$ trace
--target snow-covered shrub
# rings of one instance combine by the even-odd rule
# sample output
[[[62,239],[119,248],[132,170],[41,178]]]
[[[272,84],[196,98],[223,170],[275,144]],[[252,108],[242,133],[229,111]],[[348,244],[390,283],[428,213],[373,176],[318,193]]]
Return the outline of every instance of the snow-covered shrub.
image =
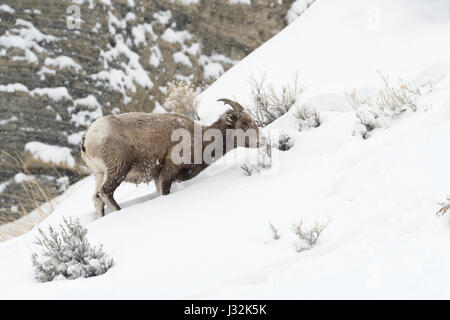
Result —
[[[303,225],[303,221],[298,222],[300,223],[294,224],[293,229],[294,232],[300,240],[301,243],[296,245],[297,252],[301,252],[305,250],[309,250],[313,248],[324,229],[326,228],[330,221],[323,223],[316,222],[310,227],[306,227]]]
[[[169,83],[167,95],[164,101],[164,108],[169,112],[176,113],[184,115],[193,120],[200,120],[197,111],[199,102],[197,98],[197,93],[195,87],[191,84],[182,81],[174,82]]]
[[[413,87],[400,78],[398,80],[396,86],[392,86],[389,81],[389,77],[379,71],[378,73],[383,81],[384,85],[377,93],[373,100],[369,97],[362,99],[357,97],[356,90],[346,93],[347,100],[354,110],[356,115],[364,128],[359,130],[364,138],[367,138],[367,134],[374,129],[378,127],[382,127],[385,121],[398,116],[408,110],[417,111],[417,100],[421,94],[419,89]]]
[[[310,128],[315,128],[321,125],[319,113],[313,108],[310,108],[306,106],[302,105],[304,106],[299,107],[294,114],[294,118],[295,116],[298,120],[298,122],[297,126],[299,131],[304,131]]]
[[[374,105],[369,97],[367,97],[364,99],[360,99],[357,95],[355,90],[351,92],[346,92],[346,97],[348,102],[352,107],[354,111],[356,116],[359,120],[362,126],[357,130],[361,134],[363,138],[367,138],[369,132],[378,127],[382,127],[382,122],[380,118],[382,114],[378,107]]]
[[[438,215],[444,215],[449,209],[450,211],[450,196],[448,197],[447,198],[448,203],[447,204],[443,203],[439,204],[441,205],[442,205],[442,206],[436,214],[436,215],[440,216]]]
[[[59,231],[54,230],[50,225],[48,235],[39,228],[40,238],[38,235],[36,243],[42,247],[42,251],[39,255],[33,252],[32,261],[35,271],[35,276],[38,281],[45,282],[54,280],[84,278],[101,275],[107,271],[113,264],[113,260],[103,251],[102,246],[98,247],[92,246],[86,238],[87,230],[80,223],[79,219],[73,220],[71,218],[68,220],[64,218],[64,224],[60,226]]]
[[[287,151],[293,147],[294,143],[293,139],[286,133],[282,133],[277,137],[276,141],[273,146],[281,151]]]
[[[255,172],[260,172],[261,170],[270,169],[272,166],[272,149],[273,145],[270,138],[267,138],[266,143],[263,147],[259,148],[257,156],[256,163],[246,162],[241,166],[244,172],[247,176],[251,176]]]
[[[280,235],[278,231],[275,227],[271,222],[269,222],[269,226],[272,233],[272,236],[274,240],[276,240],[280,239]]]
[[[273,144],[270,138],[267,138],[265,145],[261,148],[258,149],[258,158],[257,169],[259,170],[266,169],[270,169],[272,166],[272,152]]]
[[[284,85],[278,93],[272,85],[266,85],[266,76],[264,75],[258,80],[253,77],[249,80],[251,87],[252,102],[253,106],[245,108],[248,113],[252,115],[259,127],[264,127],[271,123],[285,114],[295,105],[298,100],[299,96],[304,90],[304,88],[300,86],[298,76],[298,72],[295,77],[292,85]]]
[[[378,107],[382,112],[385,115],[393,116],[398,115],[408,110],[417,111],[417,99],[420,95],[419,89],[409,86],[403,79],[399,78],[398,80],[397,87],[392,87],[389,82],[389,77],[385,75],[379,71],[378,73],[382,79],[384,83],[384,87],[379,90],[376,103]]]

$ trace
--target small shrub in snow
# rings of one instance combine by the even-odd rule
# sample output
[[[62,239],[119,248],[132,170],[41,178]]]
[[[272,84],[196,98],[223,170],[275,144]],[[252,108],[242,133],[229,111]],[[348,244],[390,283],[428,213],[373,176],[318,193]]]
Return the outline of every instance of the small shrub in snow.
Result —
[[[437,215],[439,216],[440,215],[442,216],[443,215],[449,210],[450,210],[450,197],[447,197],[447,199],[449,202],[446,204],[442,203],[439,205],[443,205],[442,206],[436,214]]]
[[[271,140],[268,138],[266,143],[262,148],[258,149],[257,159],[256,163],[251,163],[247,162],[240,166],[243,170],[245,175],[250,176],[255,172],[259,172],[262,170],[266,169],[270,169],[272,166],[272,148],[273,146]]]
[[[368,133],[374,129],[381,126],[380,117],[382,115],[380,111],[377,107],[373,105],[370,98],[360,99],[357,97],[356,90],[350,92],[346,92],[346,97],[349,104],[351,105],[355,112],[356,117],[358,118],[362,126],[359,131],[364,138],[368,138]]]
[[[370,97],[363,99],[358,98],[355,91],[346,93],[347,100],[354,110],[356,115],[360,121],[364,128],[360,130],[363,137],[367,139],[367,134],[372,130],[383,125],[384,119],[393,118],[408,110],[417,111],[417,100],[421,94],[420,90],[409,85],[399,77],[397,86],[391,86],[388,76],[384,75],[382,72],[378,72],[383,81],[384,85],[377,93],[374,103]]]
[[[287,134],[285,133],[283,133],[278,136],[277,141],[273,146],[281,151],[287,151],[293,147],[294,143],[293,139]]]
[[[181,81],[169,83],[167,95],[164,101],[164,105],[165,109],[169,112],[176,113],[184,115],[193,120],[200,120],[197,111],[199,102],[197,98],[196,88],[191,84]]]
[[[405,81],[400,78],[398,80],[398,87],[391,87],[388,76],[384,75],[382,72],[378,72],[384,83],[384,87],[379,90],[376,104],[383,114],[387,115],[392,116],[398,115],[408,110],[417,111],[417,99],[420,95],[419,89],[408,86]]]
[[[303,225],[303,221],[298,222],[300,223],[294,224],[293,229],[294,232],[300,240],[302,242],[296,246],[297,252],[301,252],[305,250],[309,250],[313,248],[324,229],[326,228],[329,223],[330,222],[324,223],[315,222],[312,227],[306,227]]]
[[[272,152],[273,144],[270,138],[267,138],[265,145],[261,148],[258,149],[258,169],[270,169],[272,166]]]
[[[304,131],[310,128],[315,128],[319,126],[320,126],[320,118],[319,114],[315,109],[304,106],[299,107],[294,114],[294,117],[298,118],[298,122],[297,126],[299,131]]]
[[[255,166],[246,162],[242,165],[241,166],[242,170],[243,170],[245,175],[250,176],[251,176],[254,170],[255,170]]]
[[[272,234],[273,239],[276,240],[280,239],[280,236],[278,231],[270,221],[269,224]]]
[[[101,275],[107,271],[113,264],[113,260],[103,252],[102,247],[97,248],[92,246],[86,239],[87,229],[83,227],[78,219],[74,220],[70,219],[68,220],[64,219],[64,225],[60,225],[60,230],[56,231],[50,225],[48,235],[39,229],[40,237],[37,237],[36,243],[42,247],[42,251],[40,255],[34,253],[32,256],[32,262],[35,269],[35,276],[38,281],[44,282],[62,279],[69,279],[84,278]]]
[[[253,77],[249,81],[252,88],[251,92],[253,105],[254,106],[245,108],[248,113],[252,115],[259,127],[264,127],[271,123],[285,114],[295,105],[298,100],[299,95],[304,91],[304,88],[300,86],[298,77],[298,73],[297,73],[291,86],[287,85],[283,86],[280,92],[276,91],[273,86],[265,86],[266,77],[264,75],[258,80]]]

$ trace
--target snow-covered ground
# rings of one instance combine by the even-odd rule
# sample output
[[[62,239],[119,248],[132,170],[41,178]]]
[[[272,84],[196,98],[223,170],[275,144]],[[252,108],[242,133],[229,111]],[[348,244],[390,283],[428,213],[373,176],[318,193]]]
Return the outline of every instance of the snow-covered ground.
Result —
[[[450,7],[447,0],[316,0],[301,17],[226,73],[201,95],[200,115],[205,122],[212,122],[225,108],[214,100],[224,97],[234,98],[244,104],[250,101],[249,77],[265,71],[268,82],[277,87],[290,82],[295,71],[299,70],[302,83],[309,86],[301,102],[320,111],[321,126],[299,133],[292,110],[266,129],[282,129],[295,140],[294,148],[284,152],[275,150],[276,166],[265,172],[246,177],[240,167],[242,159],[231,165],[219,161],[190,181],[175,185],[171,195],[156,198],[153,184],[138,186],[123,184],[115,194],[123,209],[96,221],[91,196],[95,182],[89,177],[72,186],[60,200],[56,210],[39,226],[56,225],[65,216],[79,217],[89,231],[88,237],[94,243],[101,243],[114,259],[115,265],[105,274],[94,278],[40,283],[34,280],[30,256],[38,249],[33,243],[36,230],[0,244],[0,298],[271,298],[304,299],[319,298],[450,298],[450,214],[437,219],[435,213],[450,190],[450,41]],[[345,98],[345,91],[356,89],[359,95],[372,94],[383,85],[377,74],[378,69],[394,78],[401,76],[412,86],[420,87],[427,84],[429,89],[418,98],[418,112],[408,111],[377,128],[364,140],[358,132],[358,119]],[[291,226],[302,219],[306,223],[331,221],[311,251],[295,252],[298,241]],[[253,152],[243,149],[227,154],[224,161]],[[281,239],[273,240],[268,221],[278,229]]]

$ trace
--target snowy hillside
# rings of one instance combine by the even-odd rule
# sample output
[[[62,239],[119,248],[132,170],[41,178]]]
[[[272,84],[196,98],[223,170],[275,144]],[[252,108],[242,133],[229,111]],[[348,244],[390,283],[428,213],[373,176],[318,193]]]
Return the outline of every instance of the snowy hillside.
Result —
[[[0,140],[0,225],[20,218],[51,198],[65,192],[65,184],[57,180],[63,178],[73,184],[86,176],[85,165],[79,156],[78,149],[82,134],[91,122],[104,115],[135,111],[150,112],[163,109],[171,81],[188,81],[200,91],[207,87],[228,69],[285,27],[289,10],[289,22],[306,9],[298,0],[290,11],[293,0],[265,0],[238,2],[218,0],[185,1],[165,0],[152,1],[148,0],[67,1],[55,0],[36,1],[24,0],[2,0],[0,8],[0,129],[2,136]],[[37,197],[36,201],[24,201],[36,185],[17,183],[14,177],[19,172],[27,175],[42,187],[46,195]],[[62,147],[65,158],[70,157],[70,161],[52,161],[43,155],[51,147]],[[27,149],[27,143],[40,144],[41,148]],[[21,157],[26,167],[16,164]]]
[[[256,299],[371,298],[380,299],[403,298],[450,298],[450,212],[440,218],[435,215],[446,195],[450,195],[450,179],[448,143],[450,138],[450,7],[447,0],[340,0],[316,0],[300,18],[227,72],[201,95],[200,116],[205,123],[212,122],[226,108],[216,99],[224,97],[234,98],[243,104],[251,104],[249,77],[266,73],[267,82],[278,88],[290,82],[298,69],[301,83],[308,87],[296,104],[315,108],[320,114],[320,126],[299,132],[295,108],[263,129],[268,133],[281,129],[293,139],[295,145],[288,151],[273,150],[274,167],[247,177],[240,166],[253,151],[241,149],[233,151],[192,180],[174,186],[170,195],[156,198],[154,184],[138,186],[123,184],[115,194],[123,209],[97,220],[91,200],[94,184],[92,176],[80,181],[60,197],[55,211],[39,226],[56,225],[65,217],[78,217],[89,230],[88,238],[94,243],[102,243],[116,264],[103,275],[94,278],[38,283],[34,278],[30,255],[39,249],[33,242],[37,230],[0,244],[0,298],[213,298]],[[416,112],[409,109],[397,115],[366,119],[353,109],[345,92],[353,92],[362,101],[374,101],[384,85],[377,70],[395,80],[401,76],[410,88],[416,88]],[[298,239],[291,227],[301,220],[306,224],[330,222],[313,249],[297,253]],[[376,123],[365,137],[362,121]],[[268,222],[277,228],[280,238],[274,239]]]

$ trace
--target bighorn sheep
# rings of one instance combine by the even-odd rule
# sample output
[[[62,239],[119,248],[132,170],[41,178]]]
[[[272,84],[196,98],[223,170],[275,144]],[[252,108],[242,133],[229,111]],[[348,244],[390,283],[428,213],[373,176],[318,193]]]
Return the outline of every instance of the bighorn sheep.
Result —
[[[245,147],[259,147],[262,136],[257,125],[250,115],[246,113],[240,104],[228,99],[218,99],[233,108],[227,111],[215,122],[209,126],[203,126],[186,117],[176,114],[127,113],[116,115],[109,115],[98,119],[91,124],[83,136],[81,144],[81,156],[95,177],[95,192],[93,198],[98,217],[104,216],[104,209],[105,203],[111,211],[121,210],[113,196],[114,191],[123,181],[137,183],[154,181],[159,195],[166,195],[170,193],[171,186],[174,181],[183,181],[191,179],[211,164],[202,157],[199,162],[194,160],[196,146],[203,153],[211,143],[219,142],[222,149],[218,152],[212,152],[213,161],[232,149],[240,146]],[[179,141],[173,141],[173,132],[178,129],[186,130],[193,137],[189,141],[190,149],[182,156],[189,156],[191,161],[177,163],[173,158],[173,153]],[[237,131],[245,133],[254,131],[253,138],[247,135],[243,140],[231,135],[232,140],[231,147],[229,142],[230,132]],[[204,141],[203,135],[210,129],[219,134],[220,138],[214,137],[214,142]],[[196,132],[200,132],[200,140],[194,137]]]

